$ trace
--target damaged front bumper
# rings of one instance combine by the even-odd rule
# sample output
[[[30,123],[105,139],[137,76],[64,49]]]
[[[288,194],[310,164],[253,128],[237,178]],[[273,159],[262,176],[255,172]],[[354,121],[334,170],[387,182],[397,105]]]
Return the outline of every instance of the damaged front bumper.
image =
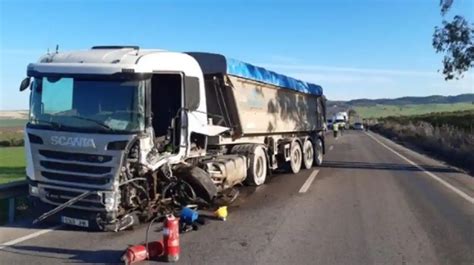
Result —
[[[138,221],[134,215],[119,216],[118,205],[119,198],[117,192],[109,191],[87,191],[74,189],[47,184],[41,184],[30,181],[29,190],[30,195],[29,199],[36,218],[35,222],[40,222],[44,220],[55,223],[63,223],[71,225],[75,225],[94,230],[111,231],[118,231],[130,226]],[[72,203],[69,202],[75,198],[79,198]]]
[[[118,220],[116,211],[106,212],[108,211],[90,211],[82,210],[71,208],[65,208],[59,212],[50,216],[45,219],[45,221],[53,223],[64,223],[64,217],[74,219],[87,221],[87,226],[78,225],[92,230],[111,231],[118,231]],[[30,196],[29,199],[33,210],[36,217],[53,210],[58,206],[52,205],[48,203],[41,201],[38,197]]]

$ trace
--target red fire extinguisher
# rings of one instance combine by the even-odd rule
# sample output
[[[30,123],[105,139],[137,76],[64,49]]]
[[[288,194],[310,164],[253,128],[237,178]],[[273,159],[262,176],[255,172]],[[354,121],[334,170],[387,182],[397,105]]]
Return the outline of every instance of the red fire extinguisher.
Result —
[[[166,216],[163,232],[164,251],[167,261],[171,262],[175,262],[179,260],[180,249],[179,242],[179,219],[170,214]]]
[[[132,246],[128,248],[122,257],[122,261],[127,265],[128,265],[148,259],[156,258],[163,255],[163,241],[155,241],[147,243],[140,245]]]
[[[132,246],[128,248],[124,254],[121,259],[123,260],[126,265],[128,265],[141,261],[145,260],[147,257],[148,253],[145,246],[143,245],[135,245],[137,246]]]

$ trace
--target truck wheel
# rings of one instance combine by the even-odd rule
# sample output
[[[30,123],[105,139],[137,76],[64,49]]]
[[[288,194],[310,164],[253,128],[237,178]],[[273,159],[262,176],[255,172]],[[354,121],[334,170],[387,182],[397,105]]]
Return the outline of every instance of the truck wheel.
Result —
[[[195,191],[197,196],[201,198],[210,203],[214,198],[217,194],[217,188],[208,173],[204,170],[198,167],[184,167],[177,169],[174,173],[177,177],[189,183]]]
[[[321,139],[318,138],[316,141],[315,148],[315,159],[314,161],[315,165],[320,166],[322,165],[323,161],[323,147]]]
[[[293,141],[291,144],[290,157],[289,167],[290,171],[294,174],[297,174],[300,170],[302,165],[302,161],[303,157],[301,148],[300,144],[296,141]]]
[[[310,140],[306,140],[304,143],[303,148],[303,165],[305,169],[310,169],[313,165],[315,155],[314,154],[314,150],[312,142]]]
[[[253,152],[249,155],[250,159],[249,168],[248,167],[247,177],[245,181],[248,184],[254,186],[259,186],[265,183],[266,178],[267,174],[267,164],[265,150],[260,146],[256,146]]]

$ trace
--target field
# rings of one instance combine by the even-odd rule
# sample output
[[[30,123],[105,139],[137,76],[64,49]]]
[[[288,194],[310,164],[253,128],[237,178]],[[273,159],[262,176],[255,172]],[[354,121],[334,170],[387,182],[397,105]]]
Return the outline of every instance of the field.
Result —
[[[360,117],[365,118],[378,118],[392,116],[406,116],[419,115],[426,114],[434,112],[448,112],[468,110],[474,110],[474,104],[470,103],[457,103],[453,104],[428,104],[406,105],[380,105],[380,104],[372,106],[359,106],[353,107]]]
[[[0,118],[0,128],[23,128],[25,125],[27,121],[26,119],[14,119],[4,118]]]
[[[458,130],[462,130],[469,133],[474,134],[474,110],[465,110],[467,111],[446,112],[436,113],[432,113],[420,115],[408,116],[393,116],[387,117],[381,120],[387,121],[391,121],[399,123],[403,125],[420,122],[425,122],[429,124],[434,127],[448,126]]]
[[[2,147],[17,146],[21,146],[23,145],[23,141],[24,135],[22,130],[17,128],[0,128],[0,148]]]
[[[23,147],[0,147],[0,184],[1,184],[17,180],[25,179],[25,156]]]
[[[26,111],[0,111],[0,147],[17,146],[23,146],[23,133],[24,127],[27,122],[27,118],[28,112]]]

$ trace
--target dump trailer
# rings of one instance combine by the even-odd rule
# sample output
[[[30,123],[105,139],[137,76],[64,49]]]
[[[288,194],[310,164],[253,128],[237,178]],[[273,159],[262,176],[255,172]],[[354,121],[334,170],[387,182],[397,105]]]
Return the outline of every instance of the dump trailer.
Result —
[[[63,53],[46,54],[36,63],[28,64],[27,76],[20,85],[20,91],[30,89],[30,117],[25,130],[25,144],[30,198],[40,212],[55,213],[52,219],[68,224],[117,231],[155,217],[168,201],[185,204],[191,201],[210,204],[237,185],[243,183],[257,186],[265,183],[273,170],[282,169],[295,173],[322,164],[324,149],[325,98],[321,87],[217,54],[140,49],[136,46],[96,46],[89,50]]]

